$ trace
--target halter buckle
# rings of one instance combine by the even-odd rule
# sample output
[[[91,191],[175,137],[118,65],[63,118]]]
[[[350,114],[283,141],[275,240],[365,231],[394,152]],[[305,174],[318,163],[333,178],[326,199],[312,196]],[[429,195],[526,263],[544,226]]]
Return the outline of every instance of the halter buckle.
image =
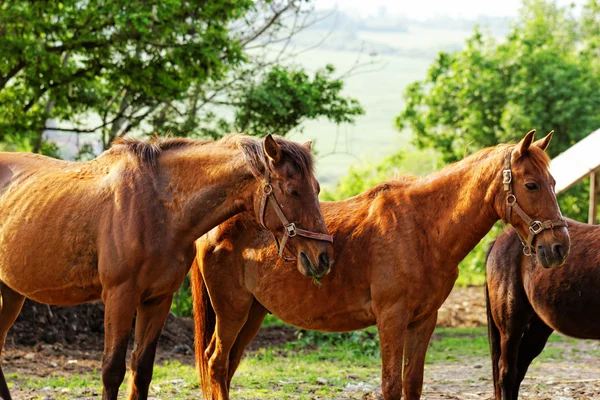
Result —
[[[542,222],[536,220],[531,223],[529,227],[530,232],[534,235],[536,235],[540,233],[544,230],[544,227]]]
[[[284,226],[289,237],[293,237],[297,235],[296,227],[294,223],[290,223],[290,224]]]
[[[507,169],[503,170],[503,184],[506,185],[510,184],[512,181],[512,173],[510,169]]]
[[[263,188],[263,190],[266,195],[270,195],[273,191],[272,185],[270,183],[266,183]]]

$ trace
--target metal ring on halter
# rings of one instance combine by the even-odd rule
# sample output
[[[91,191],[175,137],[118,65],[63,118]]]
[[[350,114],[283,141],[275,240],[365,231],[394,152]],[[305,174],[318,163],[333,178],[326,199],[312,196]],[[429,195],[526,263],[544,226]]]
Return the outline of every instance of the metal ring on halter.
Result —
[[[532,255],[531,248],[528,246],[523,246],[523,254],[528,257],[531,257]]]
[[[294,223],[290,223],[290,224],[285,226],[286,232],[288,233],[289,237],[293,237],[297,235],[296,227]]]
[[[544,226],[542,222],[536,220],[536,221],[531,222],[530,226],[529,227],[530,232],[534,235],[536,235],[540,233],[544,230]]]
[[[266,183],[263,188],[264,192],[266,195],[270,195],[273,191],[272,185],[270,183]]]
[[[516,204],[516,198],[514,194],[509,194],[506,199],[507,203],[510,206],[514,206],[512,205]]]

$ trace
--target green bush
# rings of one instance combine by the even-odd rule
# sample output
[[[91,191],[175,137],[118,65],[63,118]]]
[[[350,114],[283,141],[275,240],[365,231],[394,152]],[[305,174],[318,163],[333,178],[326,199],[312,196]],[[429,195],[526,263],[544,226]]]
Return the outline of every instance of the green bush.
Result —
[[[294,347],[301,347],[314,346],[321,347],[330,346],[342,348],[348,352],[367,356],[380,357],[379,337],[376,330],[367,328],[369,329],[340,333],[327,333],[315,331],[298,330],[298,338],[293,344]]]

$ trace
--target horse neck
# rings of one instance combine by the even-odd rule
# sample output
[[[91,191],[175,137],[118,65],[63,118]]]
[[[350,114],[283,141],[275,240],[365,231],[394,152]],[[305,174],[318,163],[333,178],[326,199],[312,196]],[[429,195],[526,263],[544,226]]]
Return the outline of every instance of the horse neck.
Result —
[[[483,159],[466,159],[441,171],[430,178],[422,181],[423,189],[417,191],[416,201],[421,203],[418,207],[425,211],[420,214],[423,218],[421,226],[430,235],[428,252],[436,255],[438,265],[447,265],[455,267],[478,243],[490,230],[499,217],[499,211],[502,206],[499,194],[502,189],[502,176],[503,156],[501,151]]]
[[[239,213],[252,208],[252,199],[257,182],[251,173],[241,150],[220,147],[217,142],[187,149],[172,150],[161,159],[161,171],[164,175],[165,186],[163,190],[165,208],[170,216],[177,240],[183,243],[192,242],[216,226]]]

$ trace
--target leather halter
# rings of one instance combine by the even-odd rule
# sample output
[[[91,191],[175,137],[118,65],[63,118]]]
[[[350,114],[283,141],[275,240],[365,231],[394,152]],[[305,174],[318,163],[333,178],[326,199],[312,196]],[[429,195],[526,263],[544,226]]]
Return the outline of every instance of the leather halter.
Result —
[[[264,228],[268,230],[264,221],[264,215],[268,204],[271,204],[273,208],[280,220],[284,228],[284,233],[281,242],[277,237],[272,231],[278,251],[279,256],[285,261],[296,261],[296,257],[288,257],[284,256],[284,252],[288,239],[297,236],[301,236],[312,239],[333,243],[333,236],[329,234],[319,233],[306,230],[297,227],[294,222],[289,222],[282,210],[274,194],[271,182],[269,168],[266,159],[264,162],[265,171],[263,176],[249,160],[250,169],[252,173],[258,181],[263,183],[261,192],[262,194],[258,211],[259,221]]]
[[[547,229],[553,230],[556,227],[569,227],[565,219],[559,218],[542,222],[538,220],[534,220],[520,207],[512,190],[512,179],[511,162],[512,150],[506,155],[503,173],[503,182],[504,190],[507,194],[506,199],[506,219],[508,223],[514,226],[511,219],[513,209],[528,226],[529,235],[525,240],[522,235],[515,229],[520,240],[523,246],[523,252],[525,256],[530,256],[535,253],[533,243],[535,236]]]

